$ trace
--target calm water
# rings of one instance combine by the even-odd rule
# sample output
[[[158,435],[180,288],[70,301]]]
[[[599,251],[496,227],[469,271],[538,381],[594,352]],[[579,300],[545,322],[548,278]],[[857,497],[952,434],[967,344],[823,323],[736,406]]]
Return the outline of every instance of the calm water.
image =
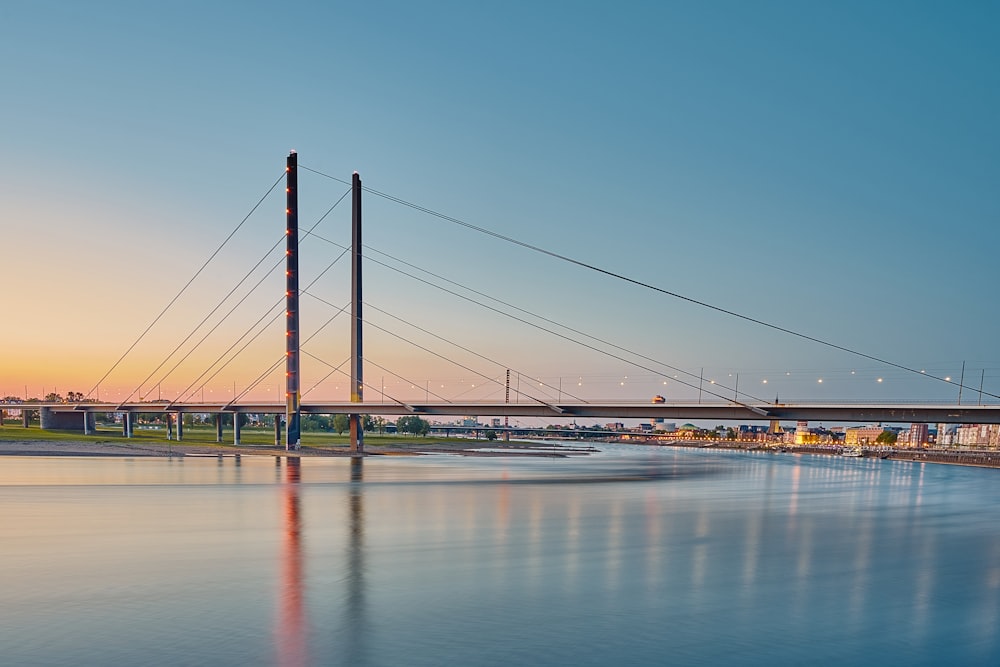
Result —
[[[841,458],[607,446],[601,455],[569,459],[475,459],[446,457],[304,460],[298,466],[264,457],[180,459],[0,458],[0,663],[7,665],[418,665],[879,664],[1000,664],[1000,471]]]

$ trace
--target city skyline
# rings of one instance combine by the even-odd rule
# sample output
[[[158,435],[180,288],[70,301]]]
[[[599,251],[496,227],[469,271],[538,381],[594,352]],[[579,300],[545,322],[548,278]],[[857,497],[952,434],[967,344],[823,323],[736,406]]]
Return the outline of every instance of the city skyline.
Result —
[[[274,12],[257,5],[139,9],[117,2],[85,7],[58,3],[2,9],[0,53],[20,65],[5,72],[3,163],[5,326],[0,392],[21,395],[24,388],[88,392],[279,177],[290,148],[300,153],[303,231],[321,219],[347,187],[316,172],[346,179],[357,169],[367,187],[486,229],[708,303],[942,377],[965,373],[965,399],[974,402],[976,388],[1000,394],[1000,365],[993,350],[998,315],[989,308],[998,207],[997,46],[990,33],[998,10],[988,3],[813,7],[784,3],[649,7],[640,2],[609,13],[599,5],[451,7],[426,14],[404,4],[329,8],[314,2]],[[472,385],[485,379],[409,344],[437,350],[490,378],[501,379],[505,366],[569,395],[574,380],[601,396],[635,386],[631,399],[664,392],[671,399],[696,396],[692,374],[754,397],[955,399],[956,388],[913,384],[906,374],[586,271],[369,194],[365,201],[368,344],[366,377],[372,386],[430,393],[430,382],[462,387],[446,397],[477,396]],[[271,255],[251,281],[265,282],[210,341],[163,382],[176,357],[153,370],[283,233],[282,197],[270,195],[184,298],[103,384],[102,392],[182,390],[281,295],[280,276],[262,276],[281,254]],[[664,365],[650,371],[551,336],[402,275],[399,260],[687,372],[686,386]],[[240,392],[283,353],[280,325],[271,329],[204,390]],[[304,333],[316,332],[348,298],[342,259],[303,298]],[[346,318],[340,316],[311,343],[303,367],[306,390],[347,356]],[[334,244],[303,234],[303,281],[317,277],[342,251]],[[349,201],[318,223],[316,234],[339,245],[349,242]],[[456,341],[483,356],[474,358],[406,323]],[[280,381],[266,377],[262,391],[280,393]]]

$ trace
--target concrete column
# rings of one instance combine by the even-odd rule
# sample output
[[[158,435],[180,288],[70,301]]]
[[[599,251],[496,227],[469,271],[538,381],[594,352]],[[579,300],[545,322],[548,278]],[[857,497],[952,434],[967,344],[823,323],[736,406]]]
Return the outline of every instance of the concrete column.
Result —
[[[123,435],[127,438],[131,438],[133,434],[133,428],[132,423],[131,412],[123,412]]]
[[[234,445],[239,445],[242,443],[240,441],[241,413],[237,412],[233,412],[234,432]]]
[[[27,429],[30,425],[30,411],[26,409],[22,410],[23,427]]]
[[[215,413],[216,437],[216,441],[220,444],[223,440],[223,434],[222,413]]]
[[[274,427],[275,443],[276,446],[282,446],[281,432],[282,434],[281,421],[281,416],[277,414],[273,417],[275,417]]]
[[[84,412],[84,422],[81,426],[80,419],[80,413],[76,412],[57,412],[48,407],[43,407],[39,409],[40,421],[40,427],[44,430],[62,430],[79,431],[84,433],[88,433],[96,428],[95,414]]]
[[[176,424],[177,441],[180,442],[183,437],[183,414],[177,411],[176,416],[177,423]]]
[[[172,414],[168,412],[164,413],[166,428],[166,436],[168,441],[172,439],[173,423]]]
[[[4,419],[6,414],[5,410],[0,409],[0,426],[4,426]]]

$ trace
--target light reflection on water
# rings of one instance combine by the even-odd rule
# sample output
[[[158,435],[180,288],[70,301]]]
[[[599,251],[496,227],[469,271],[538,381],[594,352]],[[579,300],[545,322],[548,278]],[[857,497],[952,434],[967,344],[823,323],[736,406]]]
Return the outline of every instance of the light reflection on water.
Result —
[[[859,459],[609,446],[595,456],[565,459],[459,458],[277,459],[259,457],[161,460],[1,458],[0,467],[3,603],[0,607],[0,662],[7,664],[431,665],[568,664],[881,664],[1000,664],[1000,523],[996,519],[1000,471]]]

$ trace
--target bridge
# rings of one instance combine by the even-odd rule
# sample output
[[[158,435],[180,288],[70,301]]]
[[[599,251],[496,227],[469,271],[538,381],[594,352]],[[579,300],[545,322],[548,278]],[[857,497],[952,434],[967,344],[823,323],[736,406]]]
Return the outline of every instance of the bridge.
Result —
[[[285,266],[285,401],[250,401],[235,393],[229,401],[180,400],[166,401],[131,400],[138,390],[121,401],[109,402],[90,399],[74,402],[21,402],[5,408],[25,411],[25,426],[28,411],[39,411],[43,428],[79,429],[89,433],[94,427],[94,414],[114,412],[124,415],[124,434],[130,435],[133,414],[163,414],[169,427],[175,423],[178,437],[182,436],[182,416],[187,413],[214,414],[221,442],[221,414],[284,415],[286,447],[291,451],[300,447],[302,414],[349,414],[352,452],[363,453],[362,415],[482,416],[568,420],[595,418],[678,420],[749,421],[894,422],[1000,424],[1000,405],[982,405],[982,385],[979,405],[961,404],[964,377],[956,383],[949,377],[934,377],[921,370],[909,368],[756,319],[701,302],[493,233],[488,233],[546,255],[763,326],[902,370],[923,375],[959,388],[958,403],[873,403],[764,401],[739,392],[739,375],[732,398],[726,398],[715,385],[704,390],[710,400],[701,402],[705,379],[686,372],[691,381],[679,380],[692,388],[697,378],[698,402],[655,401],[643,402],[575,399],[571,401],[555,400],[534,397],[516,390],[515,401],[511,401],[510,369],[507,373],[504,401],[423,400],[417,402],[386,397],[383,389],[380,402],[364,401],[364,365],[372,362],[363,355],[362,276],[362,184],[357,172],[349,183],[352,205],[352,243],[348,250],[352,257],[350,316],[351,320],[350,401],[303,401],[301,381],[300,297],[305,291],[299,286],[298,159],[294,151],[287,157],[284,175],[286,195]],[[651,371],[650,363],[676,371],[681,370],[639,355],[629,363]],[[447,218],[380,192],[389,199]],[[280,441],[281,418],[275,419],[276,441]],[[235,442],[239,442],[239,419],[235,419]],[[611,357],[628,362],[619,352],[610,352]],[[623,350],[616,345],[606,343],[613,350]]]
[[[1000,405],[908,404],[768,404],[581,402],[553,404],[545,403],[450,402],[415,403],[341,402],[303,402],[299,404],[300,413],[323,415],[358,413],[376,416],[416,415],[421,416],[454,416],[463,415],[568,419],[582,418],[695,419],[731,421],[755,421],[766,420],[795,421],[878,422],[899,423],[903,422],[1000,424]],[[127,413],[178,415],[187,414],[255,414],[278,415],[285,413],[287,404],[276,402],[206,403],[193,402],[179,403],[66,403],[25,402],[2,407],[9,409],[44,410],[62,414]]]

